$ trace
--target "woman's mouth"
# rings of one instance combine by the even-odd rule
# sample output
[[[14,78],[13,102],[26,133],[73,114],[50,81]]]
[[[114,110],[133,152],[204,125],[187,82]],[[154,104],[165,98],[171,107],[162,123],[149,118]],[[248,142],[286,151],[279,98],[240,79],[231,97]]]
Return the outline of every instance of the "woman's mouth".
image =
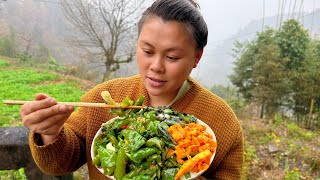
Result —
[[[164,85],[167,81],[165,81],[158,79],[148,77],[149,82],[150,86],[155,87],[160,87]]]

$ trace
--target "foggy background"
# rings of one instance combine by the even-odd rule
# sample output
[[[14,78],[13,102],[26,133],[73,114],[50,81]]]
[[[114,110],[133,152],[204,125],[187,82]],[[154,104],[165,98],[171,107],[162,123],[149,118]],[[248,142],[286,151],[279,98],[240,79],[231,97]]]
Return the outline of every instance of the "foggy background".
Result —
[[[262,31],[263,25],[276,28],[277,26],[277,19],[279,25],[279,5],[281,8],[282,3],[286,3],[285,13],[282,22],[288,19],[288,13],[294,12],[299,13],[300,10],[300,22],[302,22],[307,29],[312,30],[313,35],[320,36],[320,21],[316,22],[315,19],[319,19],[320,15],[320,1],[316,0],[306,0],[302,1],[288,0],[228,0],[223,1],[219,0],[198,0],[200,7],[209,29],[209,36],[208,43],[204,52],[203,58],[200,62],[200,65],[191,75],[206,85],[218,84],[229,85],[228,75],[232,72],[233,63],[234,59],[231,55],[234,42],[250,40],[255,37],[256,32]],[[301,11],[300,8],[301,2],[302,2]],[[294,11],[294,3],[296,3]]]
[[[320,2],[315,0],[225,0],[198,0],[203,15],[208,25],[209,31],[209,39],[202,58],[197,68],[193,70],[192,77],[199,81],[203,85],[209,88],[214,85],[220,84],[225,85],[230,85],[228,77],[232,72],[233,64],[232,50],[235,41],[245,41],[250,40],[255,37],[256,33],[261,31],[267,26],[275,28],[279,27],[279,24],[294,16],[311,32],[312,36],[319,36],[320,32],[320,22],[314,19],[320,19]],[[88,67],[87,75],[86,79],[99,82],[101,71],[103,71],[101,64],[90,64],[87,62],[91,57],[86,54],[81,49],[70,46],[70,37],[74,34],[63,14],[60,2],[55,0],[8,0],[0,2],[0,36],[8,35],[13,32],[18,37],[22,37],[17,43],[23,45],[24,40],[23,35],[34,30],[37,26],[36,36],[32,40],[32,44],[42,44],[50,49],[51,55],[61,63]],[[121,66],[120,70],[116,71],[112,77],[121,77],[128,76],[138,73],[137,68],[135,62]],[[153,1],[147,1],[148,3]]]

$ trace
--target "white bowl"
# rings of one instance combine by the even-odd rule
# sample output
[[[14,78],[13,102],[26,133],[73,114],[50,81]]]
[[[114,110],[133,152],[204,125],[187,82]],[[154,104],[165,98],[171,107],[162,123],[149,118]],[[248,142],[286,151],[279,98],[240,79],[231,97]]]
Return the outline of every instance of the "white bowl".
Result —
[[[205,126],[208,133],[211,134],[215,142],[217,142],[216,139],[216,137],[214,133],[210,127],[205,123],[202,121],[198,119],[197,124],[199,124]],[[182,180],[189,180],[197,178],[199,176],[205,172],[207,170],[202,170],[204,171],[196,172],[190,172],[191,177],[187,179],[183,176],[179,179]],[[92,160],[95,156],[94,151],[94,144],[95,140],[98,136],[98,135],[102,133],[101,127],[95,135],[91,145],[91,158]],[[210,162],[210,166],[215,156],[216,152],[215,151],[211,157]],[[103,169],[96,166],[97,169],[103,174],[104,174],[104,170]],[[116,180],[114,176],[112,176],[104,175],[110,179],[115,180]],[[117,117],[114,118],[109,120],[107,123],[112,123]]]
[[[94,149],[94,143],[96,139],[99,135],[100,134],[102,133],[102,128],[100,128],[95,135],[92,142],[91,147],[91,157],[92,161],[95,156]],[[114,117],[116,118],[113,118],[106,122],[107,123],[111,123],[115,121],[115,119],[119,118],[118,117]],[[112,180],[116,180],[114,176],[104,175],[107,177]],[[104,174],[104,170],[95,165],[98,170],[103,174]]]

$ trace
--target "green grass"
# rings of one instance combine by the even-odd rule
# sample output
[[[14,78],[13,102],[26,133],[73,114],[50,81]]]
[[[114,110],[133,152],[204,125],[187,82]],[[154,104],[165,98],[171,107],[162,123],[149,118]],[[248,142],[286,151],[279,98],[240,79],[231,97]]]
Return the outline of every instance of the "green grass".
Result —
[[[0,67],[4,67],[9,66],[9,62],[5,61],[7,60],[1,59],[0,60]]]
[[[80,89],[77,85],[77,83],[71,80],[64,80],[63,77],[57,74],[43,70],[18,69],[14,68],[10,68],[10,66],[0,66],[0,100],[33,100],[35,94],[40,92],[45,93],[55,98],[59,101],[80,101],[81,96],[84,94],[84,91]],[[0,106],[0,116],[2,117],[0,121],[0,126],[10,126],[18,123],[19,126],[19,106],[13,106],[5,105],[1,103]],[[2,62],[0,59],[0,64]]]
[[[267,133],[263,136],[258,138],[259,140],[257,143],[257,144],[262,145],[266,145],[267,144],[274,139],[274,135],[273,137],[272,133]]]
[[[295,138],[306,141],[309,141],[313,139],[315,135],[313,132],[309,131],[306,130],[301,128],[296,124],[292,122],[288,122],[287,125],[289,135],[291,138]]]
[[[45,93],[55,98],[59,101],[80,101],[81,97],[85,92],[81,89],[80,83],[74,80],[67,79],[61,75],[55,73],[48,70],[43,69],[39,70],[39,69],[24,68],[17,65],[10,64],[9,60],[0,59],[0,101],[1,99],[0,108],[0,127],[11,126],[22,126],[19,113],[20,106],[16,105],[6,105],[1,102],[4,100],[33,100],[36,93]],[[26,179],[23,167],[22,169],[16,170],[0,171],[0,180],[3,178],[6,179]]]

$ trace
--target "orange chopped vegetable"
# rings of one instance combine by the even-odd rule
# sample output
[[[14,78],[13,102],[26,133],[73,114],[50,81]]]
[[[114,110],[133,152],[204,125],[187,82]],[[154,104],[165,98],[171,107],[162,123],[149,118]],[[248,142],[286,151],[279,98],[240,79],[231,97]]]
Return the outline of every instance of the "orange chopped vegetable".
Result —
[[[196,172],[208,169],[209,167],[211,155],[216,151],[216,143],[213,138],[212,135],[207,132],[205,126],[194,123],[190,123],[183,127],[179,124],[176,124],[169,127],[168,131],[177,144],[174,151],[168,152],[167,157],[170,155],[170,157],[175,153],[177,157],[177,162],[182,165],[179,170],[175,178],[178,179],[185,174],[191,171]],[[185,158],[189,159],[187,161],[183,160]]]
[[[183,132],[184,133],[183,129],[180,125],[178,126],[174,125],[170,127],[171,129],[171,133],[172,131],[171,135],[175,141],[178,141],[184,137],[184,136]]]
[[[166,157],[167,159],[174,155],[175,151],[173,149],[169,149],[167,154]]]
[[[210,150],[206,150],[202,152],[201,152],[185,162],[180,168],[176,175],[175,176],[175,180],[177,180],[185,174],[190,171],[196,166],[200,166],[201,167],[197,169],[202,169],[204,165],[200,165],[197,163],[203,159],[206,159],[207,157],[211,157],[212,154]],[[210,165],[206,166],[204,166],[204,168],[206,168]]]

